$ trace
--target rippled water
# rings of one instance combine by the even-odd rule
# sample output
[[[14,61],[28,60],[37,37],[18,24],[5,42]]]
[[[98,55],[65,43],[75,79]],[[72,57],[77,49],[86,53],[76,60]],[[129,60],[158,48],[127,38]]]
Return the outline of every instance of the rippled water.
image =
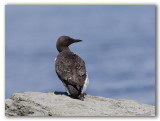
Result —
[[[118,5],[114,6],[108,5],[96,5],[92,6],[86,5],[81,6],[79,5],[36,5],[7,5],[5,9],[5,86],[5,94],[7,99],[12,94],[17,92],[32,91],[46,92],[53,91],[65,91],[65,90],[61,82],[56,75],[54,67],[54,60],[58,53],[55,46],[58,37],[62,35],[66,35],[83,40],[83,42],[74,44],[70,46],[71,50],[83,58],[85,62],[90,82],[87,89],[87,93],[91,95],[101,96],[109,98],[120,99],[130,99],[149,104],[155,105],[155,6],[151,5],[139,5],[133,6],[129,5],[123,6]]]

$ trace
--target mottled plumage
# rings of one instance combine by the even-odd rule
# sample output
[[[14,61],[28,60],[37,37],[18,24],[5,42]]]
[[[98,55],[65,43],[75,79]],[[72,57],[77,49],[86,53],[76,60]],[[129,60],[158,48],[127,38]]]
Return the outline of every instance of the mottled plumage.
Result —
[[[57,49],[59,52],[59,53],[55,61],[55,66],[56,72],[58,76],[64,85],[67,91],[72,97],[77,98],[81,100],[83,100],[84,96],[84,94],[86,87],[88,83],[88,79],[85,66],[85,62],[77,55],[70,51],[71,50],[67,47],[72,43],[82,41],[80,40],[76,40],[71,38],[67,36],[62,36],[58,39],[57,44]]]

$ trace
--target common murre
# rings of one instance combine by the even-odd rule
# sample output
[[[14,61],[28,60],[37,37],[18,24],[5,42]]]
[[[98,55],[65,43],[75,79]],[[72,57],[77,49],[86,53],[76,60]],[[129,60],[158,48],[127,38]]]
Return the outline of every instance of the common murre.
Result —
[[[68,95],[70,95],[75,98],[82,100],[84,100],[84,96],[86,89],[87,85],[89,82],[88,77],[85,66],[85,62],[77,55],[72,52],[71,51],[68,46],[73,43],[77,42],[81,42],[83,40],[75,39],[74,39],[68,36],[62,36],[58,38],[56,45],[57,49],[60,52],[55,60],[55,69],[57,74],[59,78],[62,82],[65,87],[66,91],[67,91]]]

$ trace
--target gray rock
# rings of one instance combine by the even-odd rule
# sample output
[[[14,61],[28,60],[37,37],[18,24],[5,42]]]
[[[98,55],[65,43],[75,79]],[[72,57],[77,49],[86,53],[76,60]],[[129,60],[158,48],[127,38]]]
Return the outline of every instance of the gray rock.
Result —
[[[155,106],[153,106],[141,103],[131,100],[122,99],[118,100],[115,100],[107,98],[85,95],[85,97],[84,101],[79,101],[81,100],[74,99],[68,96],[64,93],[56,93],[51,92],[47,93],[33,92],[25,92],[23,93],[16,93],[12,95],[10,99],[6,99],[5,102],[5,112],[6,116],[155,116]]]

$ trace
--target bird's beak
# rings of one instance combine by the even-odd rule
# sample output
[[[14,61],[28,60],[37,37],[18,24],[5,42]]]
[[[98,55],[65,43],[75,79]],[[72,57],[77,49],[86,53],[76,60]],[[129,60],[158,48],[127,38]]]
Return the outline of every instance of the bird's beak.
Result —
[[[75,38],[73,42],[81,42],[83,40],[76,39]]]

